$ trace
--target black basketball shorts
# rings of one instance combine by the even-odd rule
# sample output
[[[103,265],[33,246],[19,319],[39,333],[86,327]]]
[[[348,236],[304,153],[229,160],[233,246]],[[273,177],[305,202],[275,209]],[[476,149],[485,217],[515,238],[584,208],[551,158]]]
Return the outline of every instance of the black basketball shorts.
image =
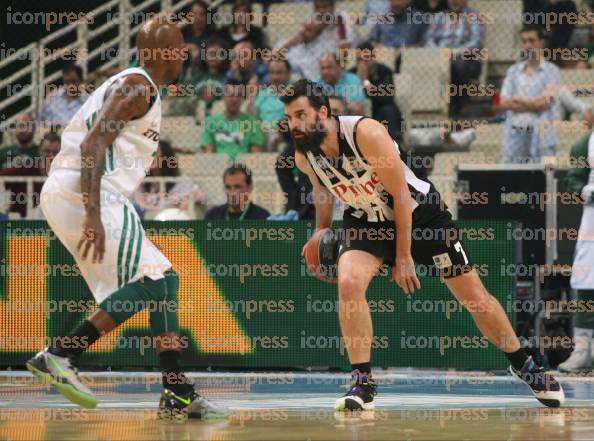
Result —
[[[439,276],[443,278],[452,278],[468,272],[472,270],[472,263],[469,256],[460,239],[460,233],[447,210],[434,211],[435,216],[425,217],[423,222],[416,221],[413,212],[413,225],[411,251],[413,259],[417,265],[417,274]],[[349,250],[359,250],[367,252],[383,259],[384,263],[393,265],[395,261],[396,247],[395,225],[393,221],[385,222],[369,222],[345,213],[343,220],[343,227],[339,257]],[[418,207],[421,211],[425,207]]]

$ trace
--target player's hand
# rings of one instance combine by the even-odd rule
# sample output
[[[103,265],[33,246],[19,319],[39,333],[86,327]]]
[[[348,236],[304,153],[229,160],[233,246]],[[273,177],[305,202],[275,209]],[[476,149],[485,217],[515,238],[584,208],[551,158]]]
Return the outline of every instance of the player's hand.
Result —
[[[301,256],[305,257],[305,250],[307,246],[308,242],[309,244],[309,239],[303,247],[302,246]]]
[[[420,282],[417,277],[414,262],[411,256],[401,258],[397,258],[393,270],[392,279],[403,289],[406,294],[412,294],[415,290],[421,288]]]
[[[99,213],[94,214],[87,214],[84,222],[82,235],[77,247],[77,251],[82,251],[82,257],[85,261],[92,246],[93,248],[92,263],[102,263],[105,252],[105,231]]]

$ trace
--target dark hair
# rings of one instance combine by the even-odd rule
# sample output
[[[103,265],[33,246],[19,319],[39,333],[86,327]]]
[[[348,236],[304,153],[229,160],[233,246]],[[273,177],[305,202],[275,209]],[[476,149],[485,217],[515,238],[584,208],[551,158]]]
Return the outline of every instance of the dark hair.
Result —
[[[159,140],[158,147],[160,150],[160,155],[157,156],[159,175],[154,175],[151,169],[150,176],[169,177],[176,177],[180,175],[179,165],[177,156],[170,143],[164,140]],[[156,187],[151,183],[144,183],[144,191],[149,192]],[[168,192],[175,186],[175,182],[168,182],[165,186],[166,193]]]
[[[61,140],[61,138],[59,134],[53,131],[46,132],[42,139],[42,143],[43,141],[52,142],[60,142]]]
[[[250,13],[254,11],[253,10],[252,5],[250,0],[236,0],[233,5],[232,8],[232,12],[234,15],[238,8],[243,7],[245,7],[244,6],[248,8]]]
[[[211,6],[206,2],[202,0],[194,0],[187,10],[190,11],[195,6],[199,6],[205,11],[207,15],[216,13],[217,9]],[[208,17],[207,20],[205,31],[206,34],[216,32],[216,27],[212,20],[208,20]]]
[[[63,75],[68,73],[75,72],[82,81],[83,77],[83,71],[81,67],[77,65],[73,64],[70,64],[62,68],[62,73]]]
[[[199,6],[205,10],[206,12],[210,8],[208,4],[205,1],[201,0],[197,0],[193,1],[190,7],[192,8],[194,6]]]
[[[330,95],[329,97],[328,95],[328,100],[333,99],[338,100],[342,102],[346,105],[347,104],[346,100],[343,96],[337,95]]]
[[[544,40],[546,37],[543,28],[537,25],[524,25],[520,31],[520,34],[530,32],[535,32],[540,40]]]
[[[357,49],[362,50],[368,50],[373,51],[374,47],[370,41],[369,40],[360,44],[357,48]]]
[[[303,96],[307,97],[310,105],[318,111],[324,105],[328,110],[328,114],[331,114],[330,109],[329,100],[322,84],[311,81],[307,79],[300,79],[293,84],[286,88],[280,99],[286,105]]]
[[[291,71],[291,66],[289,62],[286,58],[282,57],[272,57],[268,62],[269,66],[271,62],[279,62],[284,64],[289,72]]]
[[[238,173],[242,173],[245,177],[247,186],[252,186],[252,177],[250,169],[245,165],[241,163],[234,163],[226,169],[223,174],[223,180],[229,175],[237,174]]]
[[[219,67],[219,74],[223,75],[227,71],[229,67],[230,50],[229,45],[227,40],[217,35],[214,35],[206,39],[204,43],[204,50],[208,52],[208,48],[214,44],[219,45],[223,50],[224,57],[223,62]],[[201,71],[207,71],[208,67],[207,62],[207,55],[203,56],[202,57],[200,53],[194,62],[197,69]]]

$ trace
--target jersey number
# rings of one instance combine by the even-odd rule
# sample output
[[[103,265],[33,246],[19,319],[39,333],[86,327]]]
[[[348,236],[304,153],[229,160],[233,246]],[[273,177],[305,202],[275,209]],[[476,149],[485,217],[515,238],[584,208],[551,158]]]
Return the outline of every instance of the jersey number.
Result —
[[[464,263],[467,264],[468,264],[468,260],[464,250],[460,242],[456,242],[454,246],[455,250],[461,253],[464,259]]]
[[[151,129],[148,129],[147,131],[143,133],[143,136],[158,142],[160,138],[159,133]]]

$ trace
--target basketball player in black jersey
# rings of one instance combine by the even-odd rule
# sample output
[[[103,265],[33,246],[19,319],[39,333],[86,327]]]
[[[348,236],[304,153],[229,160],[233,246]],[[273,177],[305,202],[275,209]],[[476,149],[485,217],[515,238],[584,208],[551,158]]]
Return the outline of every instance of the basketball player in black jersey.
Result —
[[[333,116],[321,85],[300,79],[281,96],[296,149],[296,164],[309,178],[313,186],[313,197],[316,210],[316,229],[331,227],[335,196],[345,205],[343,220],[344,232],[338,261],[339,320],[352,369],[353,384],[348,393],[336,401],[336,410],[373,409],[376,386],[371,375],[371,344],[373,336],[372,322],[365,290],[384,262],[393,265],[392,279],[409,295],[421,287],[415,271],[415,261],[436,271],[456,298],[468,309],[481,332],[504,353],[511,363],[510,372],[528,384],[537,399],[547,406],[558,407],[564,402],[564,393],[559,383],[524,352],[508,318],[500,304],[484,287],[461,242],[449,211],[441,202],[439,194],[430,182],[418,178],[402,161],[398,147],[382,124],[372,119],[358,116]]]

